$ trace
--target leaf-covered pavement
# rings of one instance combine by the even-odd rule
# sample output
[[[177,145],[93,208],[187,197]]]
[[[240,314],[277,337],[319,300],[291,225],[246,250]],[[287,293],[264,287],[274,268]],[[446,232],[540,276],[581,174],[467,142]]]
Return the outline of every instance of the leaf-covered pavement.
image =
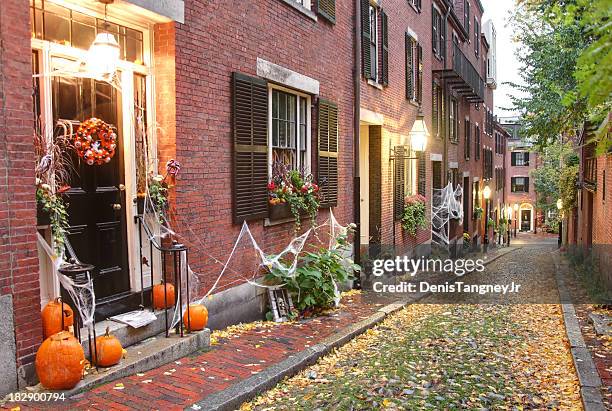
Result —
[[[578,383],[564,331],[560,307],[556,305],[423,305],[411,305],[386,319],[382,323],[321,359],[317,363],[241,407],[242,410],[390,409],[510,409],[582,409]]]

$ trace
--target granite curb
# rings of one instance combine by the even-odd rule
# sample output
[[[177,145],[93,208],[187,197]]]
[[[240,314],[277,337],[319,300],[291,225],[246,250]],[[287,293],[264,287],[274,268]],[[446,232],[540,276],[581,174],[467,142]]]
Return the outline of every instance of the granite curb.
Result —
[[[573,361],[578,377],[580,385],[580,392],[583,405],[586,411],[605,411],[601,390],[602,382],[594,363],[589,349],[587,348],[583,338],[573,304],[567,303],[561,304],[564,323],[570,346]],[[559,290],[561,301],[569,301],[569,295],[561,271],[561,258],[558,251],[552,254],[555,267],[555,271],[556,279]]]

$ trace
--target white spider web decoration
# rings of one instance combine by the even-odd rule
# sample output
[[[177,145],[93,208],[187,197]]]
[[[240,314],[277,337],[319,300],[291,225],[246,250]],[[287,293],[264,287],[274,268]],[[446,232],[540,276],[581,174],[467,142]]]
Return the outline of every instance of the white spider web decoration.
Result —
[[[454,189],[450,181],[445,188],[440,189],[432,188],[433,196],[431,206],[431,219],[432,243],[445,246],[449,246],[449,233],[450,227],[449,220],[458,218],[460,225],[463,219],[462,192],[463,193],[461,185]]]

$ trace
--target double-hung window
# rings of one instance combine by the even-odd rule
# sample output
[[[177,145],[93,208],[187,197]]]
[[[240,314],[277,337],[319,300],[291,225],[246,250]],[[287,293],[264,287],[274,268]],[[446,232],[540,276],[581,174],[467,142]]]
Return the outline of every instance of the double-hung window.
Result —
[[[376,81],[378,77],[378,9],[374,6],[370,4],[369,9],[370,35],[370,74],[372,80]]]
[[[480,29],[478,20],[476,16],[474,18],[474,48],[476,57],[480,56],[479,55],[480,49]]]
[[[270,153],[271,159],[270,163],[273,174],[278,166],[302,171],[306,173],[310,172],[310,137],[310,97],[302,94],[273,86],[270,89],[271,108],[270,113],[270,141],[271,148]]]
[[[297,3],[303,7],[309,10],[311,9],[311,0],[293,0]]]
[[[422,48],[414,37],[407,33],[405,35],[406,82],[406,98],[409,100],[420,104],[422,100],[423,62],[423,55]]]
[[[527,177],[512,177],[511,180],[511,192],[516,193],[528,193],[529,191],[529,178]]]
[[[458,141],[458,104],[456,98],[451,98],[450,110],[449,114],[450,132],[450,139],[453,143]]]
[[[511,153],[511,165],[514,166],[529,166],[529,152],[515,151]]]
[[[467,33],[469,37],[470,31],[470,4],[468,0],[464,0],[464,26],[467,32]]]
[[[446,29],[442,17],[440,13],[436,8],[432,6],[432,50],[435,56],[443,60],[446,56],[446,44],[445,46]]]

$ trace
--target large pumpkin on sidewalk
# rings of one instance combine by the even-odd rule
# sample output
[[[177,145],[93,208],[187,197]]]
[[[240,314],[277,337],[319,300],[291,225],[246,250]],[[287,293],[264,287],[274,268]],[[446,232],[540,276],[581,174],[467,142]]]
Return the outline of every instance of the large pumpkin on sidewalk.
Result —
[[[174,306],[175,302],[175,290],[173,285],[169,283],[163,283],[163,282],[154,286],[152,291],[153,295],[153,308],[158,309],[170,308]],[[167,294],[167,306],[166,304],[165,295],[165,291]]]
[[[60,331],[45,340],[39,348],[36,355],[35,364],[36,372],[41,383],[46,389],[64,390],[73,388],[82,379],[85,363],[84,351],[79,341],[70,333],[66,331]]]
[[[189,331],[201,331],[206,327],[208,319],[208,312],[205,306],[200,304],[190,304],[186,310],[183,316],[183,323]]]
[[[109,367],[118,364],[123,354],[123,348],[119,340],[109,332],[109,328],[107,327],[105,335],[96,338],[96,350],[93,354],[93,360],[95,364],[104,367]]]
[[[43,335],[45,339],[56,333],[63,331],[68,331],[70,326],[73,326],[74,322],[74,314],[72,309],[66,302],[62,303],[61,297],[59,297],[47,303],[41,313],[43,328]],[[64,327],[62,330],[62,316],[64,320]]]

